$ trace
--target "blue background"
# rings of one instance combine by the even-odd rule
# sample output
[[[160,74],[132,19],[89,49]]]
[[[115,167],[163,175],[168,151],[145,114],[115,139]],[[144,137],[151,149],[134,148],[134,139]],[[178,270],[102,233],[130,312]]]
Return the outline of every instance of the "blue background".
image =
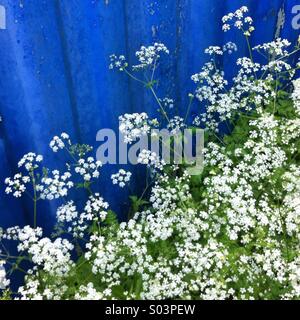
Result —
[[[7,28],[0,31],[0,114],[4,120],[0,123],[0,155],[1,159],[0,172],[0,226],[6,227],[12,225],[32,222],[32,204],[26,200],[17,200],[5,194],[3,180],[17,171],[17,162],[23,154],[32,151],[44,155],[48,166],[54,169],[57,162],[65,161],[62,157],[51,152],[48,145],[53,136],[62,132],[68,132],[74,141],[88,143],[96,147],[96,132],[102,128],[118,128],[118,116],[126,112],[139,112],[144,111],[154,115],[156,108],[154,100],[139,84],[127,79],[124,75],[108,70],[109,55],[113,53],[126,55],[130,62],[134,63],[134,53],[143,44],[148,45],[156,41],[161,41],[167,45],[171,52],[171,57],[162,64],[160,71],[164,78],[158,93],[175,98],[176,106],[180,113],[184,113],[187,101],[187,94],[193,87],[190,76],[198,71],[208,57],[202,52],[210,45],[221,45],[230,40],[236,42],[239,48],[239,56],[247,53],[242,36],[238,32],[221,33],[221,19],[223,15],[236,10],[243,5],[247,5],[255,22],[256,31],[253,36],[253,43],[260,43],[274,39],[279,9],[283,8],[286,16],[281,36],[293,41],[297,39],[299,31],[292,29],[292,6],[300,4],[300,0],[254,0],[250,1],[240,0],[74,0],[0,0],[0,4],[6,8]],[[119,214],[120,218],[126,218],[127,192],[121,191],[110,184],[110,175],[117,170],[113,167],[106,167],[102,172],[98,187],[103,196]],[[54,220],[56,203],[46,203],[39,207],[39,224],[48,228]],[[135,180],[140,182],[134,186],[138,193],[143,183],[144,175],[139,169],[135,169]],[[224,64],[228,79],[234,71],[232,63],[225,57]],[[191,112],[197,113],[196,104]]]

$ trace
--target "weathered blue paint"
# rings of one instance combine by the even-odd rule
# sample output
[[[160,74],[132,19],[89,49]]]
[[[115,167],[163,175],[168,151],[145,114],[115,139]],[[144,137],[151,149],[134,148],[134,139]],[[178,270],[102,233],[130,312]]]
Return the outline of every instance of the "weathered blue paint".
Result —
[[[204,48],[212,44],[221,45],[229,40],[236,41],[240,50],[239,54],[245,54],[247,49],[241,36],[237,33],[222,34],[220,20],[223,15],[243,5],[248,5],[255,20],[256,28],[253,39],[255,43],[272,40],[275,34],[278,10],[283,7],[286,15],[286,21],[282,32],[283,36],[295,41],[300,32],[291,28],[291,8],[300,1],[286,0],[259,1],[255,0],[232,0],[228,1],[212,0],[41,0],[0,0],[0,4],[6,8],[6,29],[0,29],[0,111],[3,121],[0,125],[0,154],[1,158],[0,181],[15,172],[18,159],[26,152],[34,151],[45,155],[49,167],[55,168],[55,161],[62,158],[49,152],[48,144],[52,136],[63,131],[68,132],[75,141],[85,142],[97,146],[95,139],[96,132],[103,127],[117,128],[119,115],[126,112],[148,111],[151,115],[156,113],[155,103],[150,95],[138,84],[122,75],[108,71],[109,57],[111,53],[125,53],[133,62],[135,50],[141,45],[159,41],[166,43],[172,54],[170,60],[164,59],[160,71],[164,78],[159,91],[176,99],[179,111],[184,114],[187,103],[187,93],[193,88],[189,76],[198,71],[207,58],[203,53]],[[17,201],[5,195],[3,185],[0,189],[0,225],[5,226],[30,222],[31,203],[26,200]],[[126,218],[126,209],[121,215],[121,208],[126,208],[127,194],[110,185],[109,178],[116,168],[108,167],[103,170],[98,187],[104,197],[120,215],[121,219]],[[39,216],[39,223],[44,226],[51,225],[55,212],[56,203],[41,205]],[[135,169],[136,190],[140,190],[143,183],[144,175],[140,169]],[[229,77],[234,73],[234,66],[225,58],[224,62],[225,70]],[[199,112],[199,107],[194,106],[192,112]]]

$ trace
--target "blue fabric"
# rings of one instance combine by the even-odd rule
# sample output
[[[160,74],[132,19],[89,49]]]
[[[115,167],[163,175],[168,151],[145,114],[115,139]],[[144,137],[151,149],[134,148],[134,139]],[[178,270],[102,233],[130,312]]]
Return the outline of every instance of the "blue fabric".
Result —
[[[55,168],[57,162],[64,161],[63,157],[52,153],[47,146],[52,136],[67,131],[75,141],[88,143],[96,147],[96,132],[103,127],[117,129],[119,115],[128,112],[146,111],[155,115],[156,107],[152,97],[138,84],[117,73],[108,70],[109,55],[113,53],[119,54],[124,53],[133,63],[135,50],[143,44],[150,44],[154,41],[163,41],[171,50],[171,58],[162,64],[160,71],[164,78],[159,89],[159,93],[175,98],[179,111],[184,114],[187,103],[187,94],[193,87],[190,76],[199,70],[208,57],[202,52],[209,44],[221,45],[229,40],[236,42],[241,56],[247,52],[242,36],[237,33],[221,33],[221,16],[247,4],[255,21],[256,30],[253,37],[254,44],[274,39],[278,10],[283,7],[286,15],[286,21],[282,34],[295,42],[300,31],[291,29],[292,8],[299,0],[274,0],[270,1],[244,0],[156,0],[20,0],[0,0],[0,4],[6,8],[7,29],[0,31],[0,114],[4,119],[0,124],[0,154],[1,158],[0,181],[0,226],[5,226],[31,222],[32,204],[26,200],[17,200],[5,195],[2,180],[17,171],[16,163],[23,154],[32,151],[45,155],[47,167]],[[102,170],[101,178],[97,187],[104,197],[119,214],[121,219],[126,218],[127,193],[119,190],[110,183],[110,175],[116,171],[116,167],[110,166]],[[39,224],[45,227],[50,226],[54,219],[56,203],[46,203],[39,207]],[[144,176],[140,169],[134,168],[135,191],[140,191]],[[224,62],[226,72],[229,78],[234,72],[233,66],[227,58]],[[197,113],[199,108],[195,105],[192,112]]]

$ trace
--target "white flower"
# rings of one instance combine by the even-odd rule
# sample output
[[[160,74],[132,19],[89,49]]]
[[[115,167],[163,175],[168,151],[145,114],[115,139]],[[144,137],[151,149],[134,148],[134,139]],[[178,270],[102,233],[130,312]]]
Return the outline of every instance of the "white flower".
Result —
[[[242,29],[245,35],[249,37],[254,30],[254,27],[252,26],[253,22],[252,18],[248,16],[244,17],[245,13],[249,12],[248,11],[248,8],[244,6],[239,9],[234,12],[235,13],[230,13],[222,18],[223,25],[222,28],[224,32],[226,32],[230,30],[232,25],[237,28],[241,30]]]
[[[24,176],[20,173],[18,173],[11,179],[12,178],[7,178],[5,179],[5,183],[7,186],[5,189],[5,193],[8,194],[13,193],[13,196],[18,198],[22,196],[22,195],[26,190],[26,183],[27,185],[30,181],[30,177],[28,176]]]
[[[147,114],[145,113],[137,114],[139,113],[134,113],[132,114],[125,114],[119,117],[119,129],[124,138],[124,142],[129,144],[136,141],[137,139],[150,133],[151,127],[151,122],[149,119]]]
[[[57,199],[61,197],[65,197],[68,193],[69,189],[71,189],[74,185],[74,183],[70,180],[72,176],[70,172],[66,172],[60,176],[60,172],[58,170],[54,170],[53,172],[52,170],[52,177],[46,176],[42,178],[40,183],[36,187],[37,191],[40,192],[40,198],[42,199],[46,199],[50,200]]]
[[[154,43],[154,45],[146,47],[142,46],[139,51],[136,52],[136,55],[139,61],[139,64],[132,67],[135,70],[148,68],[146,67],[153,67],[157,62],[160,57],[161,53],[169,54],[169,51],[165,45],[161,43]]]
[[[223,55],[223,53],[222,49],[218,46],[212,46],[208,47],[206,50],[205,48],[205,53],[211,55]]]
[[[10,283],[10,282],[6,277],[6,271],[4,267],[5,263],[5,261],[1,261],[0,259],[0,290],[5,290],[3,289],[7,288]]]
[[[59,149],[63,149],[67,146],[70,146],[71,144],[71,142],[68,134],[64,133],[63,133],[59,136],[61,137],[56,136],[52,139],[49,145],[53,152],[55,152],[55,153],[59,151]]]
[[[141,164],[148,165],[146,166],[151,167],[155,169],[162,170],[165,164],[166,163],[162,160],[160,160],[156,153],[148,150],[142,150],[139,155],[138,158],[137,162]]]
[[[294,106],[298,115],[300,116],[300,78],[299,78],[293,82],[294,88],[294,90],[292,95],[293,103],[294,101]]]
[[[34,153],[30,152],[30,153],[24,155],[22,159],[18,162],[18,166],[19,168],[23,167],[29,172],[38,168],[39,166],[39,162],[43,161],[43,156],[39,155],[37,155]]]
[[[73,201],[70,201],[58,208],[57,211],[56,216],[57,214],[57,221],[60,223],[68,222],[72,222],[74,220],[78,217],[78,213],[76,209],[76,207]]]
[[[268,43],[264,43],[263,45],[258,45],[253,48],[253,50],[266,52],[267,53],[274,56],[272,57],[274,58],[288,55],[288,51],[286,50],[291,44],[288,40],[279,38],[277,38],[277,39],[273,41]]]
[[[84,219],[92,221],[97,221],[100,217],[100,221],[104,221],[107,215],[107,210],[109,206],[107,202],[105,202],[103,198],[97,193],[93,196],[90,196],[89,199],[86,204],[85,209],[85,213],[84,213],[80,216],[80,220],[84,220]]]
[[[82,158],[78,160],[78,161],[74,168],[75,172],[83,177],[83,180],[88,182],[92,180],[92,178],[97,178],[101,175],[99,170],[102,166],[102,165],[101,161],[96,160],[92,157],[88,157],[87,159]]]
[[[174,101],[173,99],[166,97],[162,99],[160,99],[161,104],[163,105],[164,109],[173,109],[174,107],[175,102]]]
[[[75,298],[77,300],[104,300],[105,298],[105,294],[101,292],[97,292],[95,288],[94,287],[93,283],[89,283],[85,286],[80,286],[79,290],[80,291],[76,293]]]
[[[132,175],[132,174],[133,173],[129,172],[124,171],[126,170],[120,169],[118,173],[111,175],[111,179],[113,184],[118,184],[121,188],[125,187],[126,183],[128,183],[129,182]]]
[[[126,61],[126,60],[125,56],[122,55],[118,56],[117,56],[114,54],[110,56],[110,62],[109,69],[111,69],[111,70],[115,68],[119,70],[119,71],[123,71],[127,68],[128,64]]]
[[[184,119],[178,116],[173,117],[175,118],[170,119],[170,120],[167,127],[170,131],[172,135],[173,134],[175,135],[179,133],[182,129],[186,128],[186,125]]]
[[[227,52],[228,54],[232,54],[232,53],[237,51],[237,45],[234,43],[229,41],[228,43],[227,41],[227,43],[223,45],[223,52]]]
[[[53,242],[47,238],[43,238],[37,242],[31,245],[28,250],[32,257],[32,261],[37,265],[42,266],[43,270],[51,275],[56,276],[63,276],[67,274],[71,268],[73,264],[71,260],[71,255],[70,253],[73,248],[73,246],[68,240],[64,239],[58,238]]]

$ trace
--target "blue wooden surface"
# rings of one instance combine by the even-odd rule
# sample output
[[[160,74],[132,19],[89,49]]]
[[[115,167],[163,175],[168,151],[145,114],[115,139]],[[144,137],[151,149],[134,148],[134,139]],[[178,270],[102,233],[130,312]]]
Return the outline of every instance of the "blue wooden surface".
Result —
[[[221,45],[231,39],[238,44],[240,56],[246,53],[246,48],[240,33],[222,33],[220,20],[223,15],[244,5],[248,6],[255,21],[256,30],[253,37],[255,44],[272,40],[275,32],[278,10],[283,7],[286,15],[286,21],[283,31],[283,36],[295,41],[300,32],[291,28],[292,7],[300,2],[296,0],[275,0],[269,1],[247,0],[155,0],[0,0],[0,4],[6,8],[7,28],[0,31],[0,114],[3,118],[0,128],[0,154],[1,158],[0,183],[7,176],[16,172],[16,163],[25,152],[34,151],[45,155],[49,167],[55,168],[57,160],[63,158],[50,152],[48,144],[52,136],[64,131],[69,133],[74,140],[97,146],[95,138],[97,131],[103,127],[117,129],[119,115],[126,112],[135,112],[146,111],[150,114],[155,114],[156,107],[152,98],[140,85],[129,80],[125,76],[108,70],[109,55],[125,53],[129,60],[134,63],[134,53],[141,44],[150,44],[154,41],[163,41],[171,50],[171,58],[162,64],[160,72],[164,77],[159,93],[175,98],[178,110],[184,114],[187,101],[187,93],[193,88],[189,76],[196,72],[207,59],[203,52],[208,45]],[[5,226],[30,222],[32,205],[26,200],[17,201],[4,194],[4,187],[1,183],[0,192],[0,226]],[[125,208],[128,194],[111,185],[109,177],[117,168],[107,166],[102,172],[98,187],[105,198],[120,215],[122,219],[126,218]],[[38,223],[44,226],[50,226],[54,216],[56,203],[42,205]],[[135,185],[136,190],[140,190],[144,178],[141,170],[135,170],[135,177],[140,182]],[[233,74],[234,68],[226,58],[224,65],[228,77]],[[195,107],[191,110],[195,113],[199,110]]]

